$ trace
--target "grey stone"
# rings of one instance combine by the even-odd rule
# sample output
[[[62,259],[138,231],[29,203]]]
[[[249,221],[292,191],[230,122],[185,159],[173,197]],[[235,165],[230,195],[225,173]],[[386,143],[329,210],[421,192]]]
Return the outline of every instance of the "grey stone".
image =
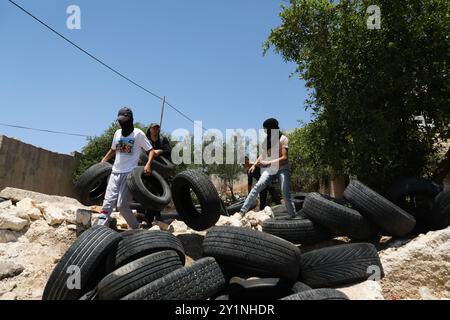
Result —
[[[23,266],[19,265],[9,262],[1,262],[0,260],[0,280],[7,278],[11,278],[16,276],[23,272],[24,269]]]

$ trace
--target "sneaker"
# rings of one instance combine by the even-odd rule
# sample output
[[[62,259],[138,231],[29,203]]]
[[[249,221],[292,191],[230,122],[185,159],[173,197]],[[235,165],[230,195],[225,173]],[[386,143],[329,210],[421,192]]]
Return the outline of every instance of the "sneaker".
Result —
[[[99,226],[97,225],[104,226],[108,226],[109,215],[105,214],[100,214],[97,219],[94,223],[94,226]]]

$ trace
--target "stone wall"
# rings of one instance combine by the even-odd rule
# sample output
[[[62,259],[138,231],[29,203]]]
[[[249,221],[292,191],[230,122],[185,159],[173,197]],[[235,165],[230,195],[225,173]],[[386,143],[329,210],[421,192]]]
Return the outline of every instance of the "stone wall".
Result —
[[[75,192],[72,178],[72,174],[76,167],[78,158],[76,154],[70,155],[57,153],[42,149],[15,139],[4,136],[0,136],[0,190],[9,187],[13,187],[53,195],[57,195],[75,197]]]

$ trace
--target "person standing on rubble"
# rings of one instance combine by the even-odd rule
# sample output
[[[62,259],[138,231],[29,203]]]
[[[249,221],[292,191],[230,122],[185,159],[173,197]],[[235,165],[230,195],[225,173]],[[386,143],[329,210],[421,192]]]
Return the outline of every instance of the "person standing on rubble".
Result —
[[[261,175],[257,183],[252,189],[246,199],[239,213],[242,217],[247,213],[259,194],[270,185],[273,179],[278,177],[283,197],[288,213],[288,218],[294,218],[296,214],[295,207],[290,190],[290,167],[288,159],[288,138],[280,132],[278,120],[271,118],[263,122],[263,127],[267,135],[266,139],[262,143],[260,147],[262,152],[256,161],[249,170],[248,173],[253,173],[258,167],[261,168]]]
[[[127,185],[127,177],[130,172],[138,166],[141,149],[148,153],[148,160],[144,168],[144,175],[151,175],[151,164],[155,156],[153,148],[143,131],[138,128],[134,128],[132,111],[129,107],[124,107],[119,110],[117,120],[121,128],[115,132],[111,147],[107,154],[103,157],[102,162],[108,162],[111,158],[115,156],[115,160],[113,166],[101,212],[96,223],[98,225],[106,225],[114,208],[116,208],[124,218],[131,229],[139,229],[139,224],[130,207],[132,196]]]

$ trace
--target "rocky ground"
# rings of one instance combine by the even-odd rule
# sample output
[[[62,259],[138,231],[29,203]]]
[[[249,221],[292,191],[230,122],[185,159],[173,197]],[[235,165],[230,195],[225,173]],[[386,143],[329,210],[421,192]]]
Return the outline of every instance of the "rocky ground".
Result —
[[[0,196],[11,200],[0,203],[0,299],[40,299],[47,279],[55,265],[76,237],[77,230],[88,225],[95,216],[76,216],[77,209],[96,209],[83,207],[78,201],[69,198],[52,196],[16,189],[7,188],[0,192]],[[432,232],[409,239],[383,239],[377,245],[386,276],[380,282],[370,281],[338,289],[344,292],[352,299],[450,299],[450,228]],[[206,231],[198,232],[187,227],[183,222],[175,220],[168,224],[161,222],[154,223],[151,229],[167,230],[173,233],[184,243],[188,264],[201,256],[201,244]],[[217,224],[243,227],[261,230],[261,222],[271,217],[271,209],[267,207],[264,211],[248,213],[242,220],[237,217],[221,217]],[[119,230],[126,228],[126,223],[118,213],[114,213]],[[346,242],[349,239],[337,239],[317,245],[317,247]],[[312,248],[302,248],[307,251]]]

